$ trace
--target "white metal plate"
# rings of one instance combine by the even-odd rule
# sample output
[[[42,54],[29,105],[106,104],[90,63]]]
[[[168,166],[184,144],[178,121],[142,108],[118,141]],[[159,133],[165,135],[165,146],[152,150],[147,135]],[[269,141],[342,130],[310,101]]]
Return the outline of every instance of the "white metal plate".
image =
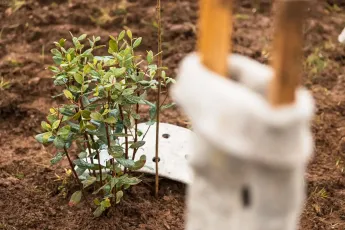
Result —
[[[192,171],[191,171],[187,160],[192,151],[191,141],[194,134],[191,130],[181,127],[165,123],[160,123],[159,142],[159,176],[163,177],[188,184],[191,182],[192,176]],[[146,166],[137,171],[155,175],[155,164],[154,160],[155,154],[155,150],[156,124],[151,126],[144,139],[145,143],[143,147],[139,148],[136,154],[136,161],[142,155],[146,155]],[[108,154],[107,150],[102,150],[100,153],[101,164],[104,165],[106,161],[112,158]],[[138,129],[144,133],[150,127],[146,124],[142,123],[138,125]],[[131,149],[129,153],[131,158],[132,153]],[[94,159],[94,163],[98,163],[98,161]],[[124,140],[121,140],[122,143]]]

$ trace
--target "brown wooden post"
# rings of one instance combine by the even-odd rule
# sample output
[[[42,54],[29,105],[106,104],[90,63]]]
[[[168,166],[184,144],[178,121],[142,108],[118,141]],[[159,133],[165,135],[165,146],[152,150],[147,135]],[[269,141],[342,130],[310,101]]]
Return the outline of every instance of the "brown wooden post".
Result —
[[[275,71],[275,76],[271,84],[268,97],[272,105],[277,106],[293,103],[295,99],[295,92],[300,82],[303,64],[303,24],[306,12],[307,4],[307,0],[279,0],[277,3],[277,9],[275,33],[274,37],[273,62],[272,64]]]
[[[232,0],[200,0],[200,23],[198,44],[203,64],[211,70],[221,75],[226,76],[228,69],[226,60],[230,50],[232,22]]]

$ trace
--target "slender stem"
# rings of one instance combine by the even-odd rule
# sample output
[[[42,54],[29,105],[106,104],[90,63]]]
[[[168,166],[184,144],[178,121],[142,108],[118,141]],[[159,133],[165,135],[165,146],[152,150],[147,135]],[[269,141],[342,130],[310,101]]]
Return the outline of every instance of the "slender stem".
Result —
[[[135,144],[138,140],[138,121],[139,120],[135,119],[135,133],[134,142]],[[132,160],[136,159],[135,158],[136,153],[138,149],[136,148],[134,148],[133,153]],[[136,106],[136,114],[140,113],[139,112],[139,103],[137,103]],[[137,94],[138,98],[140,95],[140,94],[138,91]]]
[[[87,146],[90,158],[91,164],[94,164],[93,157],[90,155],[92,155],[91,148],[88,137],[86,130],[84,133],[84,141],[86,141]],[[83,111],[84,109],[84,107],[83,102],[81,96],[80,99],[80,107]],[[95,170],[93,170],[93,175],[96,176]],[[81,119],[80,117],[79,120]]]
[[[86,142],[90,158],[91,164],[94,164],[93,158],[91,150],[91,148],[88,136],[86,132],[84,134],[84,139]],[[94,176],[96,176],[95,170],[93,169],[92,171]]]
[[[102,173],[102,168],[100,158],[100,154],[98,150],[96,148],[96,152],[98,163],[99,168],[100,180],[100,185],[103,186]],[[90,135],[91,140],[93,144],[95,143],[94,139],[92,135]]]
[[[110,151],[111,146],[111,142],[109,134],[110,132],[109,128],[109,124],[106,123],[106,130],[107,134],[106,134],[107,136],[108,148]],[[115,161],[114,159],[110,159],[110,163],[113,167],[113,172],[112,174],[115,178],[116,174],[115,165]],[[110,90],[109,92],[108,90],[108,98],[107,96],[108,104],[108,108],[110,111],[111,99]],[[109,118],[109,113],[108,116]]]
[[[149,125],[149,126],[146,131],[141,140],[143,141],[145,138],[152,125]],[[167,94],[163,101],[160,105],[159,110],[160,112],[160,109],[165,102],[168,96]],[[157,114],[157,109],[156,112]],[[156,114],[155,115],[156,117]]]
[[[87,202],[86,202],[89,207],[90,207],[89,202],[88,203],[87,197],[84,190],[83,185],[80,180],[77,173],[76,172],[74,168],[74,166],[72,162],[68,152],[66,148],[67,147],[64,147],[64,151],[66,155],[70,165],[72,171],[74,175],[74,177],[76,181],[79,185],[81,189],[82,193],[82,194]]]
[[[161,70],[159,71],[158,80],[158,88],[156,106],[156,133],[155,164],[156,173],[155,176],[155,194],[156,198],[158,198],[159,184],[159,175],[158,177],[159,171],[158,163],[159,155],[159,132],[160,112],[160,103],[161,83]],[[158,59],[158,67],[162,67],[162,44],[161,25],[161,1],[157,0],[157,4],[156,9],[157,13],[158,33],[158,54],[159,52]]]
[[[119,109],[121,118],[123,122],[125,133],[125,159],[128,159],[128,140],[127,133],[128,135],[128,130],[125,124],[124,123],[124,113],[121,105],[119,105]],[[125,168],[124,171],[125,174],[127,172],[127,168]]]

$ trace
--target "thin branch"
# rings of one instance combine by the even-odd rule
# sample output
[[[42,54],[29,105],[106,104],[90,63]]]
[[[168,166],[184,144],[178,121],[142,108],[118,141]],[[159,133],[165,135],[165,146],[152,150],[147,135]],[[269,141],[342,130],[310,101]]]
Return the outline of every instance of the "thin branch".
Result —
[[[82,194],[87,202],[86,202],[89,207],[90,208],[91,208],[86,195],[84,189],[83,185],[80,180],[77,173],[76,172],[74,168],[74,166],[72,162],[68,152],[66,148],[67,147],[64,147],[64,151],[66,155],[72,171],[74,175],[74,177],[76,181],[79,185],[81,189],[82,193]]]
[[[125,134],[125,159],[128,159],[128,135],[127,137],[128,133],[128,130],[125,124],[124,123],[124,113],[121,105],[119,105],[119,109],[121,118],[124,126]],[[127,168],[124,168],[124,173],[128,172],[127,171]]]

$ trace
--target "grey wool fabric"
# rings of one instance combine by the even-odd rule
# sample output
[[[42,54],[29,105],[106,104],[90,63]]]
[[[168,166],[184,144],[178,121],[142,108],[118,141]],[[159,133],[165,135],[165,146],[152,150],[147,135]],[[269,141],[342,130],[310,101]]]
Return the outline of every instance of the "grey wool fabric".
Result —
[[[206,69],[200,62],[199,56],[194,53],[187,56],[181,63],[176,85],[172,89],[173,98],[190,118],[197,137],[193,141],[193,153],[190,159],[190,163],[193,173],[193,180],[188,188],[186,226],[187,230],[296,230],[303,205],[305,195],[304,172],[313,151],[313,141],[310,129],[310,124],[314,111],[314,100],[308,91],[302,87],[297,90],[295,103],[283,107],[273,108],[266,100],[268,85],[273,75],[273,70],[269,67],[243,56],[234,54],[229,57],[229,68],[232,79],[226,79]]]

